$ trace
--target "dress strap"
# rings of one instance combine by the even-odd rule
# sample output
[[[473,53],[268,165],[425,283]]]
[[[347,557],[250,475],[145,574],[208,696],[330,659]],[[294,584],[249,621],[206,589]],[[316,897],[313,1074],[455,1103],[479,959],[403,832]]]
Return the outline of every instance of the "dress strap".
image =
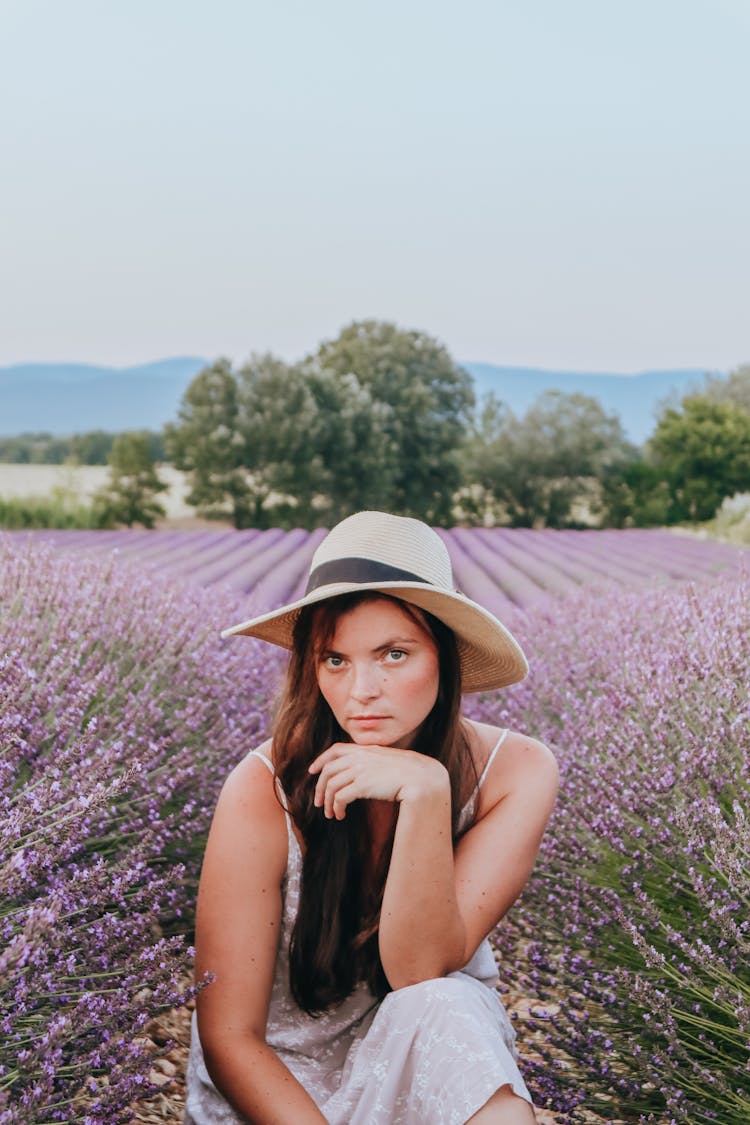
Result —
[[[265,764],[273,775],[275,775],[275,770],[272,762],[270,758],[260,750],[256,749],[251,751],[250,750],[250,755],[258,756]]]
[[[290,829],[291,829],[291,820],[289,812],[287,799],[280,782],[276,775],[273,763],[269,757],[260,750],[252,750],[248,756],[257,756],[262,760],[274,777],[277,790],[281,803],[285,811]]]
[[[478,780],[476,789],[478,791],[481,787],[487,775],[495,757],[500,747],[509,733],[509,729],[505,728],[502,732],[498,740],[490,754],[481,775]]]

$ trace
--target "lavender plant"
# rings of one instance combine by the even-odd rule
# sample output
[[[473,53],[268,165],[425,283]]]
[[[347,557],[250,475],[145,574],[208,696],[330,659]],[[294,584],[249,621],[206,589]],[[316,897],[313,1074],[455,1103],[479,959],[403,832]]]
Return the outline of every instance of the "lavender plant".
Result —
[[[263,653],[263,665],[252,662],[252,646],[233,646],[218,641],[219,628],[235,618],[236,606],[224,598],[100,560],[67,558],[6,540],[0,544],[0,1123],[63,1121],[103,1125],[130,1120],[133,1099],[146,1093],[153,1055],[140,1034],[147,1020],[188,995],[179,983],[189,965],[188,936],[203,843],[220,784],[231,766],[263,736],[274,657]]]
[[[504,981],[531,1001],[523,1046],[535,1098],[573,1123],[589,1109],[608,1119],[740,1124],[750,1119],[748,932],[750,845],[747,819],[750,615],[747,581],[726,578],[707,586],[632,593],[604,587],[536,606],[509,622],[532,656],[532,675],[523,685],[470,703],[471,714],[533,733],[558,749],[562,775],[561,797],[535,876],[497,935]],[[161,575],[78,553],[55,553],[8,539],[0,545],[0,932],[0,1124],[51,1121],[125,1122],[133,1099],[147,1090],[151,1056],[139,1036],[147,1018],[180,999],[200,857],[218,790],[231,765],[262,738],[282,657],[260,644],[217,640],[219,627],[237,618],[236,593],[214,587],[209,594]],[[287,596],[299,568],[291,558],[261,580],[269,606]],[[492,557],[465,540],[466,572],[491,574]],[[211,554],[210,567],[224,574],[235,539]],[[140,550],[159,565],[161,540],[142,538]],[[188,574],[192,567],[181,539],[176,546]],[[554,569],[554,556],[541,552],[539,563]],[[231,580],[244,588],[248,576],[238,570]]]
[[[479,700],[472,713],[532,732],[558,749],[562,778],[559,805],[533,881],[497,935],[506,982],[532,999],[528,1029],[537,1033],[538,1056],[530,1077],[539,1101],[579,1121],[584,1108],[620,1120],[746,1125],[750,1118],[750,836],[746,810],[750,780],[748,669],[750,665],[750,590],[747,580],[723,580],[710,587],[679,587],[638,595],[614,591],[597,599],[577,597],[549,605],[513,623],[533,655],[532,676],[504,696]]]

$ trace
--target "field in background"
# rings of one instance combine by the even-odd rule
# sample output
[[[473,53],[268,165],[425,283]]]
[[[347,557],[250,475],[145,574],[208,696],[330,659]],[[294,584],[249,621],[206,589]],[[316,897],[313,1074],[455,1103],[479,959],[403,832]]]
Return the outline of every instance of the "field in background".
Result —
[[[495,935],[502,990],[520,1034],[526,1071],[545,1124],[583,1122],[667,1120],[693,1125],[747,1125],[748,1083],[728,1097],[724,1087],[741,1082],[749,1010],[742,904],[750,901],[746,875],[748,613],[747,550],[662,530],[572,531],[456,528],[442,532],[460,589],[502,616],[532,658],[529,678],[505,692],[467,699],[468,717],[532,732],[555,749],[561,769],[561,794],[530,885]],[[39,1063],[0,1086],[0,1119],[10,1099],[24,1098],[23,1122],[71,1119],[49,1113],[49,1098],[83,1097],[80,1074],[102,1105],[88,1120],[107,1125],[129,1104],[144,1125],[182,1120],[189,1017],[184,984],[190,964],[180,941],[189,940],[202,850],[215,801],[228,769],[267,734],[283,655],[269,646],[222,645],[221,627],[301,595],[313,552],[325,531],[0,531],[4,693],[0,730],[7,744],[0,857],[7,902],[4,934],[20,949],[33,918],[47,920],[33,938],[33,1023],[16,999],[27,961],[7,964],[0,980],[12,1026],[0,1046],[0,1068],[13,1062],[15,1043],[32,1034],[40,1045]],[[137,1020],[167,1012],[164,1024],[148,1023],[145,1038],[132,1039]],[[52,1063],[45,1043],[53,1031],[63,1045]],[[705,1049],[691,1034],[697,1019],[708,1029]],[[167,1038],[178,1040],[165,1059],[155,1058]],[[67,896],[57,920],[60,885]]]
[[[527,609],[550,596],[568,595],[580,589],[615,585],[635,589],[701,579],[750,565],[750,550],[657,529],[607,530],[601,531],[456,528],[439,531],[449,551],[458,588],[501,617],[512,607]],[[29,535],[66,553],[108,554],[207,586],[221,585],[231,591],[250,614],[274,607],[303,595],[311,557],[326,530],[226,530],[198,531],[45,531],[4,533],[20,537]]]
[[[59,495],[85,503],[89,503],[97,491],[108,483],[109,477],[109,467],[101,465],[72,465],[18,464],[0,463],[0,497],[7,499],[31,499],[48,498]],[[158,476],[170,487],[157,498],[165,508],[168,519],[195,518],[195,509],[186,504],[185,496],[189,489],[186,479],[186,475],[169,464],[157,465]]]

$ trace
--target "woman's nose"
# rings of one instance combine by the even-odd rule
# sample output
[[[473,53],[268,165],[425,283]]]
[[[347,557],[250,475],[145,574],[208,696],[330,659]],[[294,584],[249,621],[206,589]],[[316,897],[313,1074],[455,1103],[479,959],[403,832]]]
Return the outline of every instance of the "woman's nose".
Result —
[[[353,671],[351,694],[354,699],[361,701],[375,698],[380,692],[379,678],[377,668],[368,663],[363,665],[355,664]]]

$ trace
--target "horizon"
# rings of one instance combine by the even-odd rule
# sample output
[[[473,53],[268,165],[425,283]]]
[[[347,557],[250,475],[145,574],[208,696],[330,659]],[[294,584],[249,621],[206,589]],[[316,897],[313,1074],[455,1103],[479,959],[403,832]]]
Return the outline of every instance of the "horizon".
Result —
[[[595,376],[618,378],[636,378],[649,375],[683,373],[727,375],[731,369],[742,366],[741,362],[726,370],[690,365],[675,367],[646,367],[635,371],[588,370],[558,366],[500,363],[482,359],[460,359],[452,357],[459,366],[467,368],[484,367],[507,371],[525,371],[556,375]],[[185,353],[184,354],[166,355],[122,365],[95,361],[83,361],[75,359],[55,360],[27,360],[0,365],[0,374],[10,369],[35,368],[77,367],[123,372],[170,362],[196,361],[209,366],[219,359],[218,355],[212,359]],[[245,361],[229,358],[234,368],[239,366]],[[290,359],[290,363],[298,362]]]

